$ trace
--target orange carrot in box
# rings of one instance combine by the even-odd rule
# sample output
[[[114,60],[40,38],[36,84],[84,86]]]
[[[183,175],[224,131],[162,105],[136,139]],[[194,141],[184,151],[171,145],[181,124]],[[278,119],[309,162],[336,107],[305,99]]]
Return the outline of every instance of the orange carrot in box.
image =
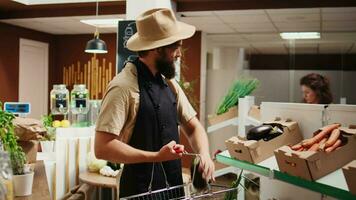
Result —
[[[340,139],[337,139],[337,140],[332,146],[325,149],[325,152],[328,153],[332,152],[332,151],[341,146],[342,143]]]
[[[301,148],[295,151],[299,151],[299,152],[304,150],[304,147],[302,145]]]
[[[301,143],[299,143],[294,145],[290,148],[293,150],[297,150],[301,148],[302,147]]]
[[[318,151],[319,150],[320,151],[324,151],[325,147],[325,144],[328,139],[328,137],[327,139],[326,137],[322,139],[319,143]]]
[[[310,139],[304,139],[301,143],[304,148],[308,148],[314,144],[313,138],[308,138]]]
[[[307,150],[310,151],[317,151],[319,147],[319,143],[315,143]]]
[[[323,127],[323,129],[312,138],[308,139],[302,141],[302,145],[305,147],[310,147],[314,144],[319,142],[335,129],[341,126],[339,125],[341,124],[331,124]]]
[[[330,135],[329,139],[326,141],[325,146],[325,147],[329,147],[331,146],[336,142],[340,135],[340,130],[338,129],[334,129]]]

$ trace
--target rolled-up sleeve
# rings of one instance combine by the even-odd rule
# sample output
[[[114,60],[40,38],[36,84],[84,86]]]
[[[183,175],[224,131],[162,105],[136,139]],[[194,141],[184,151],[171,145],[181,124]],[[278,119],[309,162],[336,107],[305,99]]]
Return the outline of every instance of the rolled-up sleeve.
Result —
[[[119,136],[121,132],[128,117],[129,107],[129,93],[126,89],[116,86],[108,90],[103,99],[99,115],[96,124],[96,131],[101,131],[113,134]]]

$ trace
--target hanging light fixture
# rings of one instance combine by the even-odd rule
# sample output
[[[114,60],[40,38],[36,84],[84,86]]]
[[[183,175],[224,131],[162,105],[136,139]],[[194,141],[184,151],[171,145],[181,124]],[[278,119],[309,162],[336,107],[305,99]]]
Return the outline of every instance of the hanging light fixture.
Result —
[[[106,44],[103,40],[99,39],[99,33],[97,25],[96,28],[94,35],[94,38],[91,40],[87,42],[85,52],[88,53],[108,53]],[[96,19],[98,16],[98,1],[96,1]]]

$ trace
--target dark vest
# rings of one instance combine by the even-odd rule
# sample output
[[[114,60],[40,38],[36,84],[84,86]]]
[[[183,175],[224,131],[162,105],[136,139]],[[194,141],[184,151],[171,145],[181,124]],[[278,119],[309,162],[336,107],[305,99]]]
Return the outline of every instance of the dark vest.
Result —
[[[137,114],[135,126],[130,140],[128,144],[135,148],[147,151],[159,151],[161,147],[173,140],[179,143],[177,112],[177,105],[176,98],[173,92],[159,73],[154,77],[145,64],[137,59],[133,63],[137,69],[138,84],[140,93],[139,102],[139,109]],[[148,163],[130,164],[125,164],[123,170],[120,181],[120,198],[133,195],[147,192],[151,178],[153,162]],[[168,161],[161,163],[155,163],[153,180],[152,185],[152,190],[165,188],[166,184],[162,167],[163,166],[169,185],[172,186],[183,184],[181,166],[181,160]],[[178,196],[184,195],[184,191],[180,191]]]

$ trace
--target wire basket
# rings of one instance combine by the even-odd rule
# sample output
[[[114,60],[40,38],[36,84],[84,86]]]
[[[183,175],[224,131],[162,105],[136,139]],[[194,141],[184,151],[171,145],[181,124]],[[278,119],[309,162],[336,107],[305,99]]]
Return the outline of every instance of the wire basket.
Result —
[[[227,196],[236,197],[232,199],[237,199],[238,188],[229,188],[225,186],[213,185],[209,185],[209,189],[203,192],[192,192],[191,187],[191,183],[187,184],[181,185],[161,189],[136,195],[133,195],[128,197],[120,198],[120,200],[194,200],[204,199],[213,200],[218,200],[223,199]],[[185,194],[180,195],[183,188]]]
[[[194,182],[195,169],[193,172],[193,179],[190,183],[174,186],[169,186],[164,168],[163,167],[161,162],[160,165],[163,170],[163,173],[165,177],[166,183],[166,188],[161,189],[152,191],[151,189],[153,177],[154,167],[153,163],[151,179],[148,189],[148,192],[143,193],[126,197],[120,198],[120,200],[193,200],[206,199],[210,200],[227,199],[237,199],[238,187],[229,188],[230,187],[213,184],[208,184],[207,190],[201,191],[196,191],[192,183]]]

